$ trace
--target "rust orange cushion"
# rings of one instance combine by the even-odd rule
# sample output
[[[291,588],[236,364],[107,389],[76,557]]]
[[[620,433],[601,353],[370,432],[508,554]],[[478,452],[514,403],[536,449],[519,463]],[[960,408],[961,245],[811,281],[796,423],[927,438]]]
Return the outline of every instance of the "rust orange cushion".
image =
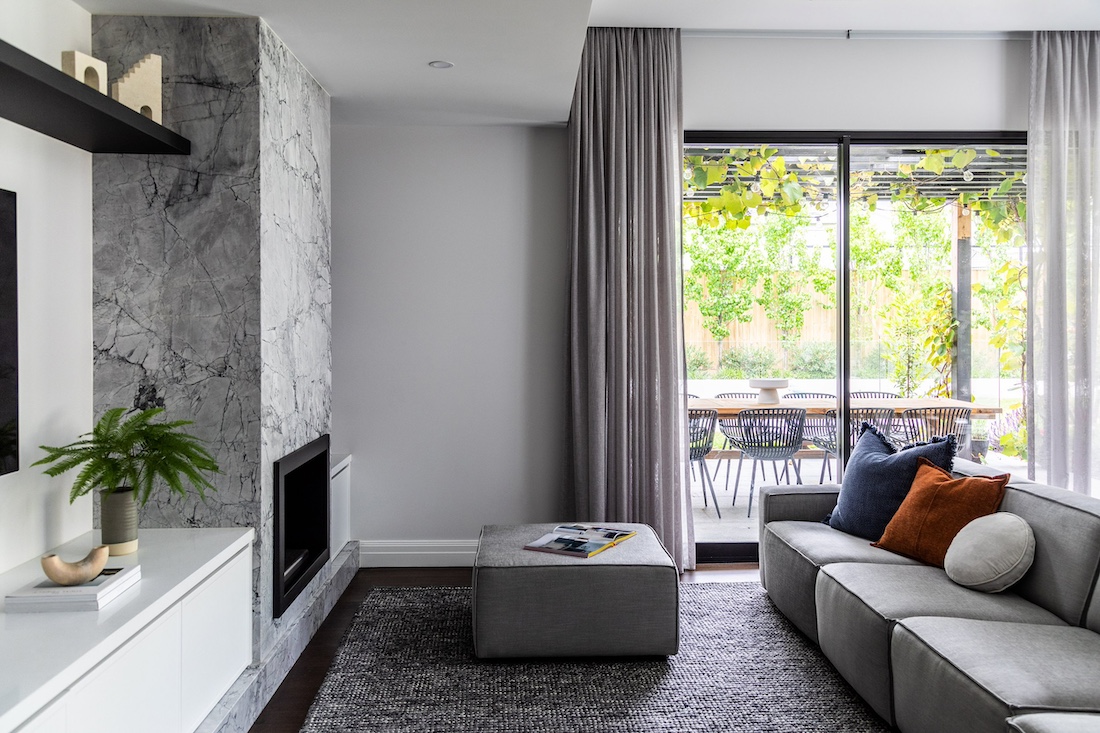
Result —
[[[955,478],[948,472],[921,457],[911,489],[875,546],[943,568],[945,555],[952,541],[961,529],[974,519],[996,512],[1001,504],[1009,476]]]

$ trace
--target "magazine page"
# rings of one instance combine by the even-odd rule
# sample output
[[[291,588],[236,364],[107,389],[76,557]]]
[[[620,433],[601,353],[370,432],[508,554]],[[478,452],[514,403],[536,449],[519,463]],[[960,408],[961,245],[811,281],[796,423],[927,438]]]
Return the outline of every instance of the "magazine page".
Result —
[[[544,535],[536,541],[525,546],[525,549],[588,558],[614,544],[609,540],[586,538],[582,536],[571,536],[551,533]]]
[[[596,539],[609,540],[615,542],[634,536],[637,532],[630,530],[618,529],[580,524],[571,524],[567,525],[560,525],[555,528],[555,533],[568,536],[581,536]]]

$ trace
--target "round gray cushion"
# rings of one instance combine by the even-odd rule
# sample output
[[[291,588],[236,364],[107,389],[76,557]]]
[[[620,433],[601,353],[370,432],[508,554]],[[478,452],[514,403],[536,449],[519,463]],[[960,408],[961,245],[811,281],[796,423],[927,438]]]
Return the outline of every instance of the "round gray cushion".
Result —
[[[947,550],[944,565],[948,577],[956,583],[976,590],[993,593],[1003,591],[1022,578],[1032,564],[1035,545],[1034,534],[1025,520],[1012,513],[998,512],[972,520],[957,534]]]

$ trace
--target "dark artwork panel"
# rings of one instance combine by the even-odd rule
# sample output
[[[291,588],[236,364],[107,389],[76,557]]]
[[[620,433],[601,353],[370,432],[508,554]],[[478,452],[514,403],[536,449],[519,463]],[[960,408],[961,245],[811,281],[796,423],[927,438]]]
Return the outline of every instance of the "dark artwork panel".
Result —
[[[19,401],[18,382],[18,308],[17,283],[16,193],[0,189],[0,474],[13,472],[19,469],[18,410]]]

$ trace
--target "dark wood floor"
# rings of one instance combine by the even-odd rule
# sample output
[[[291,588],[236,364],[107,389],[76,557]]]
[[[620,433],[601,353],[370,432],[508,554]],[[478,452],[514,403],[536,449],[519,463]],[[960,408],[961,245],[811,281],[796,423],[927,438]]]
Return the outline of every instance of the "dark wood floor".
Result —
[[[368,592],[375,587],[454,586],[468,587],[471,582],[471,568],[381,568],[360,570],[251,728],[251,733],[299,733],[309,708],[323,680],[345,631]],[[757,565],[714,565],[683,574],[681,582],[734,582],[758,579]]]

